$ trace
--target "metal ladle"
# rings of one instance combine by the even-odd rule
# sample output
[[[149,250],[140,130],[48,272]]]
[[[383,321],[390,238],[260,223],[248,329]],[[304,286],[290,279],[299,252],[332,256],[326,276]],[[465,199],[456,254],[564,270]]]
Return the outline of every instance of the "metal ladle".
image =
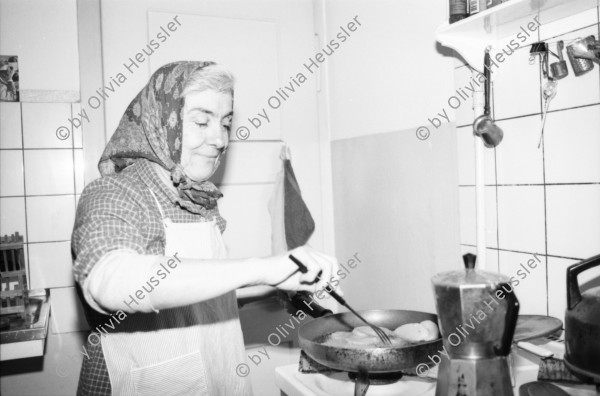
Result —
[[[490,71],[490,53],[489,55],[490,48],[488,47],[485,52],[484,58],[485,98],[484,114],[478,117],[473,123],[474,134],[482,138],[486,147],[492,148],[497,146],[503,139],[503,130],[497,126],[491,116],[490,105],[491,78]]]

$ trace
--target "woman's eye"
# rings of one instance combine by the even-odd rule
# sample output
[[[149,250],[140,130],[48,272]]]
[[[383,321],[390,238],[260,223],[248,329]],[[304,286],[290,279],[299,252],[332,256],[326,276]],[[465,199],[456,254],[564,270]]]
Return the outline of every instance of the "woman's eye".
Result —
[[[229,132],[231,129],[231,125],[228,124],[224,124],[223,127]]]
[[[195,123],[198,127],[203,128],[207,127],[208,125],[207,123],[203,123],[195,122]]]

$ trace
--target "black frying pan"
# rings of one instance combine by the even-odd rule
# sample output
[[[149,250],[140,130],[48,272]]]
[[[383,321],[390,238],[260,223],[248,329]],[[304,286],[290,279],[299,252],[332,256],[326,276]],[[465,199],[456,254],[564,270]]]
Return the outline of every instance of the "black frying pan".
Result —
[[[364,326],[363,322],[350,312],[321,317],[304,324],[299,330],[299,342],[302,349],[314,360],[328,367],[339,370],[352,372],[389,373],[413,369],[420,364],[429,362],[428,356],[438,354],[442,347],[442,339],[401,347],[377,348],[345,348],[326,345],[320,342],[324,335],[338,331],[352,331],[355,327]],[[437,315],[418,311],[396,310],[370,310],[359,312],[365,319],[375,325],[393,330],[404,324],[431,320],[437,324]]]

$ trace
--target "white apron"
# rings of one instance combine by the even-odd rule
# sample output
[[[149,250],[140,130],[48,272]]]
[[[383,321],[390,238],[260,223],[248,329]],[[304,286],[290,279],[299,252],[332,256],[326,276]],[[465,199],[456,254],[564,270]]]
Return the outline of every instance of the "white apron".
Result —
[[[252,394],[249,379],[236,375],[236,366],[245,361],[243,338],[239,321],[235,290],[211,300],[183,307],[163,310],[158,313],[128,315],[115,329],[102,338],[102,347],[108,370],[113,395],[153,395],[168,396],[172,395],[227,396]],[[202,259],[225,258],[226,252],[221,233],[215,221],[195,223],[174,223],[164,215],[156,197],[152,194],[157,202],[163,221],[166,237],[165,255],[169,257],[176,253],[178,258]]]

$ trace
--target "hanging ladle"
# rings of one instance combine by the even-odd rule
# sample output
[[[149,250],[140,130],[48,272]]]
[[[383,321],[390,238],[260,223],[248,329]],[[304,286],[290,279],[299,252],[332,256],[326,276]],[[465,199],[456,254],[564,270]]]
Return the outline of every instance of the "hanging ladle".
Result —
[[[489,55],[490,48],[488,47],[485,52],[484,59],[484,74],[485,82],[484,89],[485,99],[484,114],[478,117],[473,123],[474,134],[482,138],[486,147],[492,148],[497,146],[503,139],[503,130],[497,126],[491,116],[490,105],[491,78],[490,73],[490,53]]]

